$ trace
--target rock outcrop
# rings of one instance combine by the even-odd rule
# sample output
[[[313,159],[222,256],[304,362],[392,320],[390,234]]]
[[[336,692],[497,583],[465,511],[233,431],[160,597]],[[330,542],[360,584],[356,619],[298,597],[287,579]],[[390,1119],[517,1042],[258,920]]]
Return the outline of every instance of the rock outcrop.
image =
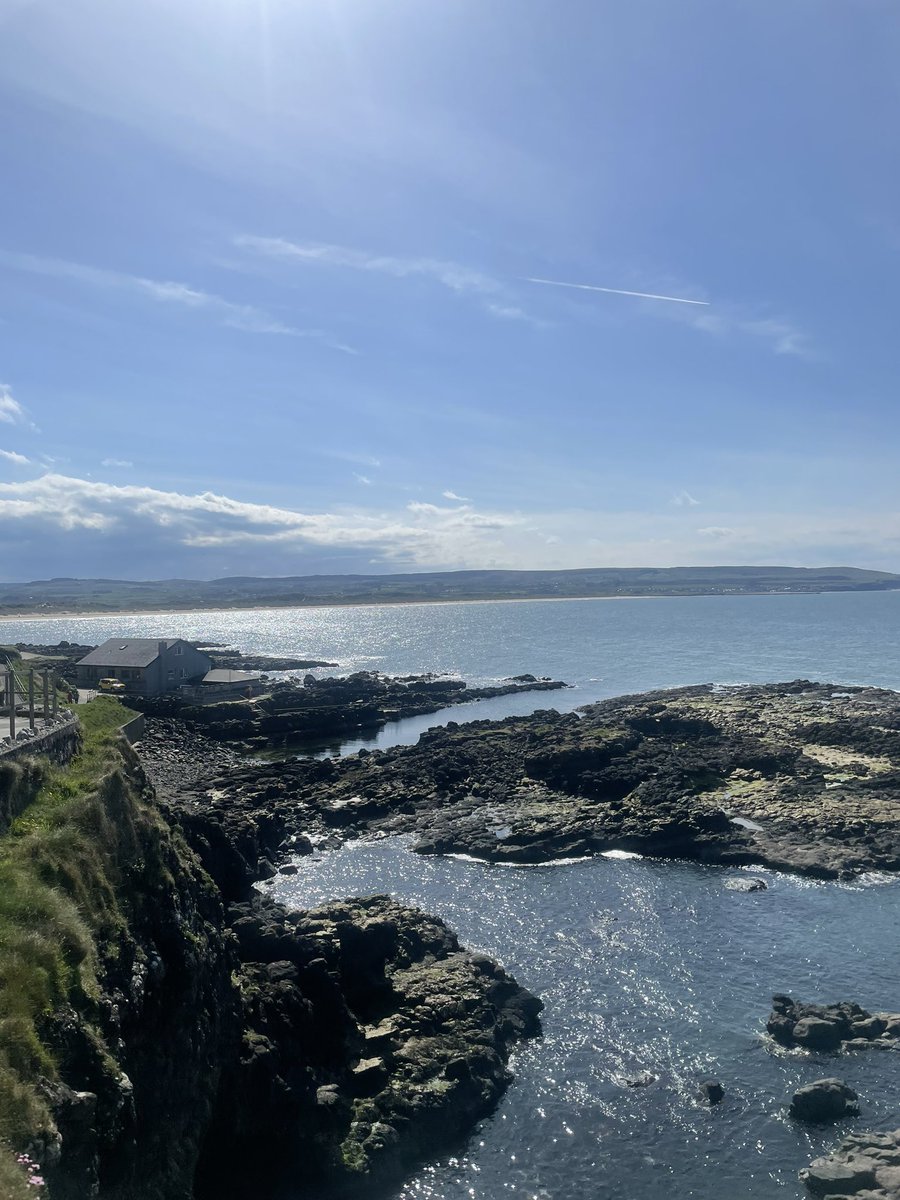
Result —
[[[464,680],[428,675],[394,678],[375,672],[358,672],[347,677],[318,679],[308,674],[302,682],[275,682],[267,693],[256,699],[202,704],[187,703],[177,695],[133,699],[134,705],[150,717],[175,717],[189,728],[219,742],[236,744],[246,751],[275,748],[294,742],[339,740],[378,730],[390,721],[408,717],[426,715],[454,705],[523,692],[560,690],[567,684],[545,679],[511,680],[488,687],[468,687]]]
[[[828,1123],[847,1117],[859,1115],[858,1094],[844,1082],[836,1078],[825,1078],[800,1087],[794,1094],[789,1108],[790,1115],[797,1120],[813,1123]]]
[[[835,1051],[846,1045],[861,1046],[880,1044],[897,1044],[900,1039],[900,1013],[881,1012],[873,1014],[863,1009],[856,1003],[845,1002],[828,1005],[807,1004],[796,1002],[786,995],[774,995],[773,1008],[767,1022],[767,1030],[778,1043],[785,1046],[795,1046],[814,1051]]]
[[[581,716],[540,710],[530,716],[447,726],[426,731],[415,746],[355,755],[338,761],[296,761],[230,770],[186,789],[177,803],[197,819],[219,820],[221,811],[242,811],[251,822],[266,814],[282,819],[287,832],[361,836],[375,831],[415,834],[420,852],[462,852],[493,861],[529,863],[621,850],[648,855],[736,865],[761,864],[823,878],[848,877],[865,870],[900,871],[900,694],[869,688],[843,688],[800,681],[792,684],[722,688],[703,686],[615,699],[589,706]]]
[[[219,813],[221,820],[175,825],[159,805],[130,746],[123,739],[108,751],[113,765],[76,809],[71,839],[56,810],[57,829],[44,848],[34,844],[42,880],[79,904],[71,936],[81,940],[60,949],[61,970],[77,972],[65,998],[40,1016],[36,1043],[17,1042],[15,1022],[3,1020],[0,1058],[5,1093],[23,1098],[13,1126],[1,1105],[2,1138],[42,1167],[49,1200],[158,1200],[186,1196],[266,1200],[286,1177],[315,1179],[318,1187],[366,1187],[463,1135],[495,1104],[510,1078],[505,1064],[514,1041],[537,1033],[540,1005],[492,960],[465,951],[442,922],[383,897],[346,901],[311,912],[289,913],[250,890],[285,833],[279,821]],[[16,966],[0,944],[0,974],[5,982]]]
[[[265,1195],[285,1172],[293,1180],[340,1188],[358,1181],[367,1186],[452,1143],[491,1109],[510,1080],[505,1064],[512,1041],[537,1033],[541,1002],[523,990],[491,959],[466,953],[443,923],[382,896],[333,904],[310,912],[290,913],[262,898],[230,906],[228,916],[240,948],[244,1029],[240,1057],[223,1080],[223,1095],[200,1167],[197,1197]]]
[[[853,1134],[845,1138],[831,1155],[817,1159],[807,1168],[800,1172],[800,1178],[813,1196],[838,1200],[856,1196],[860,1200],[900,1200],[900,1129],[890,1132],[874,1132]]]

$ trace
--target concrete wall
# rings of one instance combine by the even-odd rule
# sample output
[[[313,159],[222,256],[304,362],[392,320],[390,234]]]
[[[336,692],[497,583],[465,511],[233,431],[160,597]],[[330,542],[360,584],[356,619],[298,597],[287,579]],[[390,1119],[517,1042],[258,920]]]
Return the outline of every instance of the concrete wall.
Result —
[[[146,718],[142,712],[121,727],[121,731],[129,742],[133,744],[141,740],[145,732]]]

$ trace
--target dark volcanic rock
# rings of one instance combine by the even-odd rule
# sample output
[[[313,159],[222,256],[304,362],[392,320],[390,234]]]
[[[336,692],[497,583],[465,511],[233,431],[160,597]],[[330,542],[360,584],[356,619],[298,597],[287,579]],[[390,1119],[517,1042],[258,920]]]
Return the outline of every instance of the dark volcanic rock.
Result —
[[[416,745],[357,755],[328,763],[299,761],[245,767],[213,775],[191,795],[192,811],[212,817],[218,808],[238,803],[247,814],[278,813],[290,832],[322,835],[332,830],[355,836],[379,832],[416,834],[420,853],[462,852],[494,861],[529,863],[616,850],[742,866],[757,863],[825,878],[846,877],[864,870],[900,870],[900,760],[847,745],[847,724],[859,731],[867,723],[900,730],[900,695],[878,690],[801,683],[720,689],[703,686],[609,700],[586,708],[582,716],[545,711],[495,722],[452,723],[425,732]],[[814,715],[817,742],[806,742]],[[832,724],[839,747],[825,742]]]
[[[815,1081],[798,1089],[793,1096],[790,1107],[790,1115],[796,1119],[812,1123],[826,1123],[846,1117],[859,1115],[858,1097],[856,1092],[842,1081],[835,1078],[828,1078]]]
[[[244,744],[254,749],[273,748],[309,740],[331,740],[356,736],[362,731],[375,731],[391,720],[433,713],[448,706],[522,692],[558,690],[568,685],[552,680],[509,681],[492,687],[469,688],[463,680],[426,675],[394,678],[375,672],[357,672],[347,677],[318,679],[308,674],[301,685],[297,681],[277,682],[255,700],[234,700],[202,704],[187,703],[177,695],[134,699],[134,705],[150,717],[176,717],[191,729],[219,742]]]
[[[510,1080],[506,1062],[513,1041],[539,1033],[540,1001],[522,989],[492,960],[465,952],[445,924],[383,896],[337,903],[312,911],[293,914],[262,898],[230,906],[229,917],[240,946],[245,1033],[240,1061],[223,1082],[223,1098],[201,1165],[198,1196],[265,1195],[275,1178],[286,1173],[297,1183],[327,1181],[332,1188],[356,1181],[368,1185],[451,1143],[491,1109]]]
[[[724,1097],[725,1092],[722,1085],[718,1080],[712,1079],[702,1080],[698,1088],[698,1100],[711,1106],[718,1104]]]
[[[800,1178],[813,1196],[837,1200],[851,1196],[865,1196],[865,1200],[900,1200],[900,1129],[890,1132],[872,1132],[853,1134],[844,1139],[832,1155],[815,1160],[810,1166],[800,1172]]]
[[[845,1002],[829,1005],[806,1004],[793,1001],[789,996],[777,995],[773,997],[773,1009],[767,1021],[767,1030],[778,1043],[787,1046],[799,1046],[809,1050],[824,1051],[838,1050],[844,1043],[896,1044],[900,1036],[900,1014],[890,1013],[870,1014],[857,1004]]]

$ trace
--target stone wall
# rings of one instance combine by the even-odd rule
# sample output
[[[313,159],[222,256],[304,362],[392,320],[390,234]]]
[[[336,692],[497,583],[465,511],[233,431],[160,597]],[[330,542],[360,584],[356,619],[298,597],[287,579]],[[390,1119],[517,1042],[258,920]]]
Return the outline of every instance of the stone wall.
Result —
[[[0,761],[5,762],[38,755],[45,756],[55,763],[63,765],[71,760],[80,745],[80,733],[78,719],[66,710],[61,710],[56,718],[37,721],[34,731],[29,729],[27,717],[23,719],[14,742],[7,738],[0,740]]]

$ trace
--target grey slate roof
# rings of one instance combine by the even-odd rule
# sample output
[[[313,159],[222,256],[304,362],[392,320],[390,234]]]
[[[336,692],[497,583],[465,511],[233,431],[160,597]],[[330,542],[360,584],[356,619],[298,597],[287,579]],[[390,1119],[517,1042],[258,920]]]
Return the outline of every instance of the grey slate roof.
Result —
[[[159,644],[163,641],[168,648],[174,645],[182,639],[164,639],[150,638],[136,639],[112,638],[103,643],[79,661],[78,665],[109,667],[147,667],[159,656]]]

